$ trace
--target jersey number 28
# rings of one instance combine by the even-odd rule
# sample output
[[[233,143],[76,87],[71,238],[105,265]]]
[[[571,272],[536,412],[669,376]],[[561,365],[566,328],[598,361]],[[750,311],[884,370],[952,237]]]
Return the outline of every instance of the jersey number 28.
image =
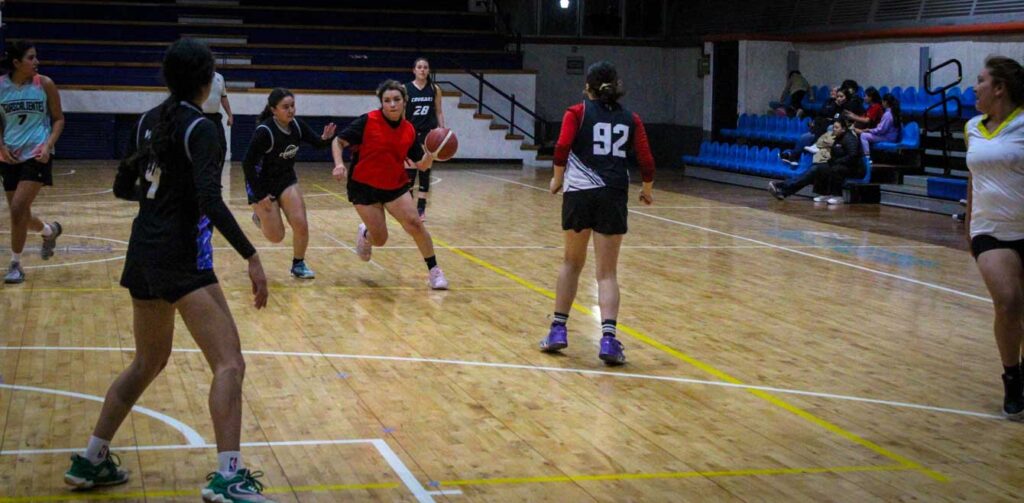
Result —
[[[616,157],[625,158],[626,154],[624,148],[629,136],[629,126],[621,124],[617,124],[613,126],[609,123],[596,123],[593,128],[594,152],[595,155],[606,155],[610,154]]]
[[[415,106],[413,114],[413,116],[420,116],[427,115],[429,111],[430,107],[429,105],[422,105],[420,106]]]

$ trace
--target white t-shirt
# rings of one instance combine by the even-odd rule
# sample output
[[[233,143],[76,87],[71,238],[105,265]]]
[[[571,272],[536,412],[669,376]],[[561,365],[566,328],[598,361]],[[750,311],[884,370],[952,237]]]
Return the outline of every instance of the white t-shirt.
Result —
[[[212,82],[210,94],[202,108],[204,113],[219,113],[221,110],[221,98],[227,95],[223,76],[215,71]]]
[[[967,165],[972,175],[973,192],[972,196],[971,237],[986,234],[1003,241],[1012,241],[1024,239],[1024,113],[1018,107],[1004,122],[990,133],[984,125],[985,116],[974,117],[965,125],[965,138],[967,142]]]

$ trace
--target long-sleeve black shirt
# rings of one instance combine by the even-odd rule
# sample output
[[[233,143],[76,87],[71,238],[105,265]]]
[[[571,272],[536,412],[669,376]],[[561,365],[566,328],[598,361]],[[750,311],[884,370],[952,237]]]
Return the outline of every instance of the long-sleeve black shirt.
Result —
[[[172,131],[170,155],[156,160],[143,155],[134,167],[123,162],[118,177],[122,186],[118,192],[125,195],[124,182],[135,170],[139,184],[136,195],[139,201],[139,212],[133,223],[128,254],[129,259],[145,263],[165,264],[169,262],[213,260],[209,256],[209,224],[215,227],[242,257],[249,258],[256,252],[222,199],[221,176],[225,154],[221,146],[216,126],[194,105],[183,101],[171,111]],[[160,114],[160,106],[144,114],[139,123],[134,141],[130,142],[128,157],[138,149],[147,148]]]
[[[334,138],[324,139],[302,120],[295,118],[289,124],[287,133],[278,125],[272,116],[257,126],[243,163],[243,169],[247,183],[252,191],[255,200],[261,200],[266,197],[269,189],[263,181],[275,179],[283,174],[293,172],[296,157],[301,142],[305,142],[317,148],[329,147]]]

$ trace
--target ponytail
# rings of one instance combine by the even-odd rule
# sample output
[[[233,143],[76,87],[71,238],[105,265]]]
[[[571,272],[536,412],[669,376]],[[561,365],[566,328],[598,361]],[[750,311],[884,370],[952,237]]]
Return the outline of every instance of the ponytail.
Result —
[[[622,84],[617,75],[617,71],[614,65],[607,61],[601,61],[591,65],[588,69],[586,79],[586,83],[587,87],[600,103],[609,107],[617,106],[618,100],[625,94],[621,89]]]
[[[1024,104],[1024,68],[1015,60],[1011,58],[1000,56],[994,56],[987,59],[984,66],[988,69],[994,84],[1002,83],[1007,89],[1010,99],[1014,105],[1020,106]]]
[[[7,44],[0,59],[0,71],[6,74],[11,74],[14,70],[14,60],[22,60],[27,52],[35,47],[32,42],[25,40],[19,40]]]
[[[260,124],[273,115],[273,110],[284,98],[289,97],[294,98],[294,94],[289,90],[284,88],[274,88],[268,96],[267,103],[257,120],[257,124]]]

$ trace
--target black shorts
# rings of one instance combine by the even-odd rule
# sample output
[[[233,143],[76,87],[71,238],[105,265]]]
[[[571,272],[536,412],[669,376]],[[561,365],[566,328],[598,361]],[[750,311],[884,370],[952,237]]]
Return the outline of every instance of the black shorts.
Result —
[[[297,176],[293,168],[286,172],[278,173],[270,173],[260,174],[260,183],[265,189],[272,200],[277,200],[286,189],[298,183]],[[246,188],[249,205],[259,203],[255,196],[248,182],[246,182]]]
[[[128,258],[125,263],[120,282],[121,286],[127,288],[132,298],[139,300],[154,300],[161,299],[173,304],[191,292],[219,282],[213,270],[199,270],[195,267],[195,263],[165,263],[158,265],[152,265],[140,263]]]
[[[618,235],[627,233],[627,210],[628,190],[604,187],[593,189],[567,192],[563,195],[562,214],[562,224],[563,230],[573,230],[577,232],[587,229],[606,235]]]
[[[408,183],[404,186],[398,189],[385,190],[355,181],[350,178],[347,183],[347,194],[350,202],[357,205],[367,205],[384,204],[389,203],[407,194],[412,184]]]
[[[13,165],[4,164],[0,166],[0,173],[3,179],[3,187],[6,192],[11,192],[16,191],[19,181],[26,181],[39,182],[46,186],[53,186],[52,173],[52,160],[44,164],[32,159]]]
[[[983,253],[995,249],[1010,249],[1015,251],[1022,260],[1024,260],[1024,239],[1012,241],[1002,241],[990,235],[977,235],[971,239],[971,252],[976,260]]]

